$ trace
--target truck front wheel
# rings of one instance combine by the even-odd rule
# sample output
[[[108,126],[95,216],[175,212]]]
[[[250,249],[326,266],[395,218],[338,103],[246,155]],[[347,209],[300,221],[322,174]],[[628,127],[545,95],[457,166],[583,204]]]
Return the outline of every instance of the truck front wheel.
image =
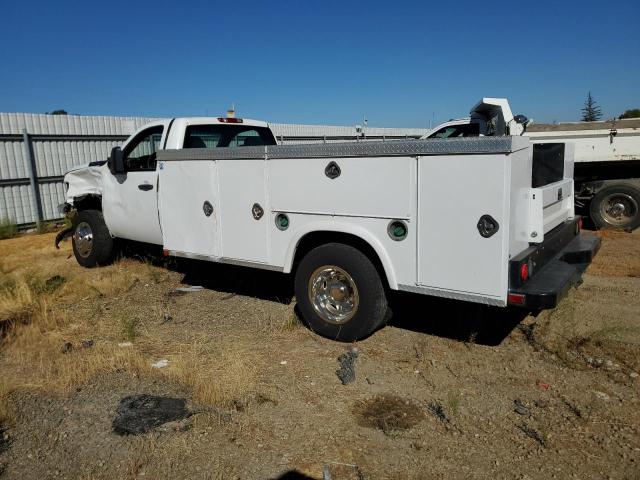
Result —
[[[591,217],[596,227],[607,229],[617,229],[630,231],[635,229],[640,226],[640,190],[635,186],[628,184],[620,184],[606,187],[599,191],[592,200],[590,206],[590,211]]]
[[[385,290],[377,270],[371,260],[359,250],[349,245],[337,243],[329,243],[315,248],[306,254],[298,266],[295,277],[295,293],[300,312],[312,330],[327,338],[348,342],[358,340],[371,334],[385,322],[387,307]]]
[[[114,249],[114,242],[104,221],[102,213],[98,210],[82,210],[75,215],[73,222],[73,231],[72,240],[74,255],[79,264],[84,267],[89,268],[110,263],[113,259]]]

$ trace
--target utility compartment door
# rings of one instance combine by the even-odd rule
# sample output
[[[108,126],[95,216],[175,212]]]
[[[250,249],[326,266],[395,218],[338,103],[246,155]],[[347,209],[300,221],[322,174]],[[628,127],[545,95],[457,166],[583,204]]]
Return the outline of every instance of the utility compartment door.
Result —
[[[221,222],[221,254],[224,258],[250,262],[267,263],[268,257],[267,230],[271,217],[265,193],[265,160],[229,160],[218,162]]]
[[[217,162],[213,161],[165,161],[159,163],[159,207],[164,249],[194,256],[215,257],[220,256]]]
[[[490,297],[488,303],[506,301],[507,284],[509,212],[508,208],[509,156],[501,154],[485,155],[464,155],[419,157],[418,162],[418,285],[458,294],[461,298],[470,297]],[[492,236],[485,238],[479,233],[478,222],[483,215],[490,215],[498,224],[498,229]]]

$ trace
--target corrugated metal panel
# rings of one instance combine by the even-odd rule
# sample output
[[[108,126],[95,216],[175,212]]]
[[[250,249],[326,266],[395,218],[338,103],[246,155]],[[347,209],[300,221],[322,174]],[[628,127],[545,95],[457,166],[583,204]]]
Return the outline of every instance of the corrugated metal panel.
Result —
[[[23,178],[28,176],[28,168],[24,154],[23,141],[0,141],[0,179],[4,179]]]
[[[280,124],[276,123],[270,125],[276,136],[295,137],[311,137],[334,136],[357,136],[356,126],[307,125],[301,124]],[[394,136],[398,137],[409,136],[421,136],[429,132],[429,129],[415,128],[394,128],[372,127],[366,127],[364,131],[366,135],[375,136]]]
[[[127,136],[144,124],[158,119],[157,118],[93,116],[31,114],[25,113],[0,113],[0,134],[21,134],[25,127],[30,134],[67,135],[122,135]]]
[[[35,210],[35,206],[33,203],[33,197],[30,192],[31,188],[27,185],[11,186],[0,187],[0,218],[8,218],[18,224],[29,223],[34,222],[36,217]]]
[[[37,167],[39,176],[52,176],[63,175],[68,171],[75,166],[94,161],[105,160],[113,147],[122,143],[114,140],[101,140],[81,141],[76,140],[72,141],[34,141],[33,144]]]

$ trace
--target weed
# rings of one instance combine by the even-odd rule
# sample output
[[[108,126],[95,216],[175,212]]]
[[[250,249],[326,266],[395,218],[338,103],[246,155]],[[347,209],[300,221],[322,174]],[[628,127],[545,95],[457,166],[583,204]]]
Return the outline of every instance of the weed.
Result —
[[[444,411],[443,405],[436,401],[432,401],[427,406],[427,410],[435,416],[439,420],[448,424],[449,420]]]
[[[137,335],[136,326],[137,322],[133,317],[120,316],[120,326],[122,339],[129,341],[134,341]]]
[[[17,234],[18,228],[17,230],[17,225],[12,219],[8,218],[2,218],[0,221],[0,240],[4,239],[8,239],[13,237]]]
[[[458,394],[453,394],[453,393],[448,396],[447,401],[447,405],[450,411],[453,416],[457,416],[461,402],[461,396]]]
[[[294,330],[302,326],[301,322],[295,311],[291,310],[285,320],[283,326],[283,330],[288,331]]]

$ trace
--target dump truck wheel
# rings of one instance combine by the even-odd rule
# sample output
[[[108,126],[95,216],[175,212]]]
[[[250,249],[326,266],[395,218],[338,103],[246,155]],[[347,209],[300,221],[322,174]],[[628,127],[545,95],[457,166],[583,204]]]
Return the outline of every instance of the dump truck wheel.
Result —
[[[72,241],[74,254],[78,263],[84,267],[89,268],[107,264],[113,260],[114,248],[114,241],[109,232],[104,220],[102,212],[95,210],[84,210],[77,213],[74,218]]]
[[[341,341],[349,342],[361,339],[371,334],[385,322],[387,310],[387,301],[383,284],[376,268],[370,259],[358,249],[348,245],[337,243],[330,243],[315,248],[306,254],[298,266],[295,277],[295,290],[297,302],[302,316],[312,330],[328,338]]]
[[[626,184],[608,186],[599,191],[591,201],[590,208],[591,217],[597,228],[607,229],[634,230],[640,226],[640,190],[635,186]]]

